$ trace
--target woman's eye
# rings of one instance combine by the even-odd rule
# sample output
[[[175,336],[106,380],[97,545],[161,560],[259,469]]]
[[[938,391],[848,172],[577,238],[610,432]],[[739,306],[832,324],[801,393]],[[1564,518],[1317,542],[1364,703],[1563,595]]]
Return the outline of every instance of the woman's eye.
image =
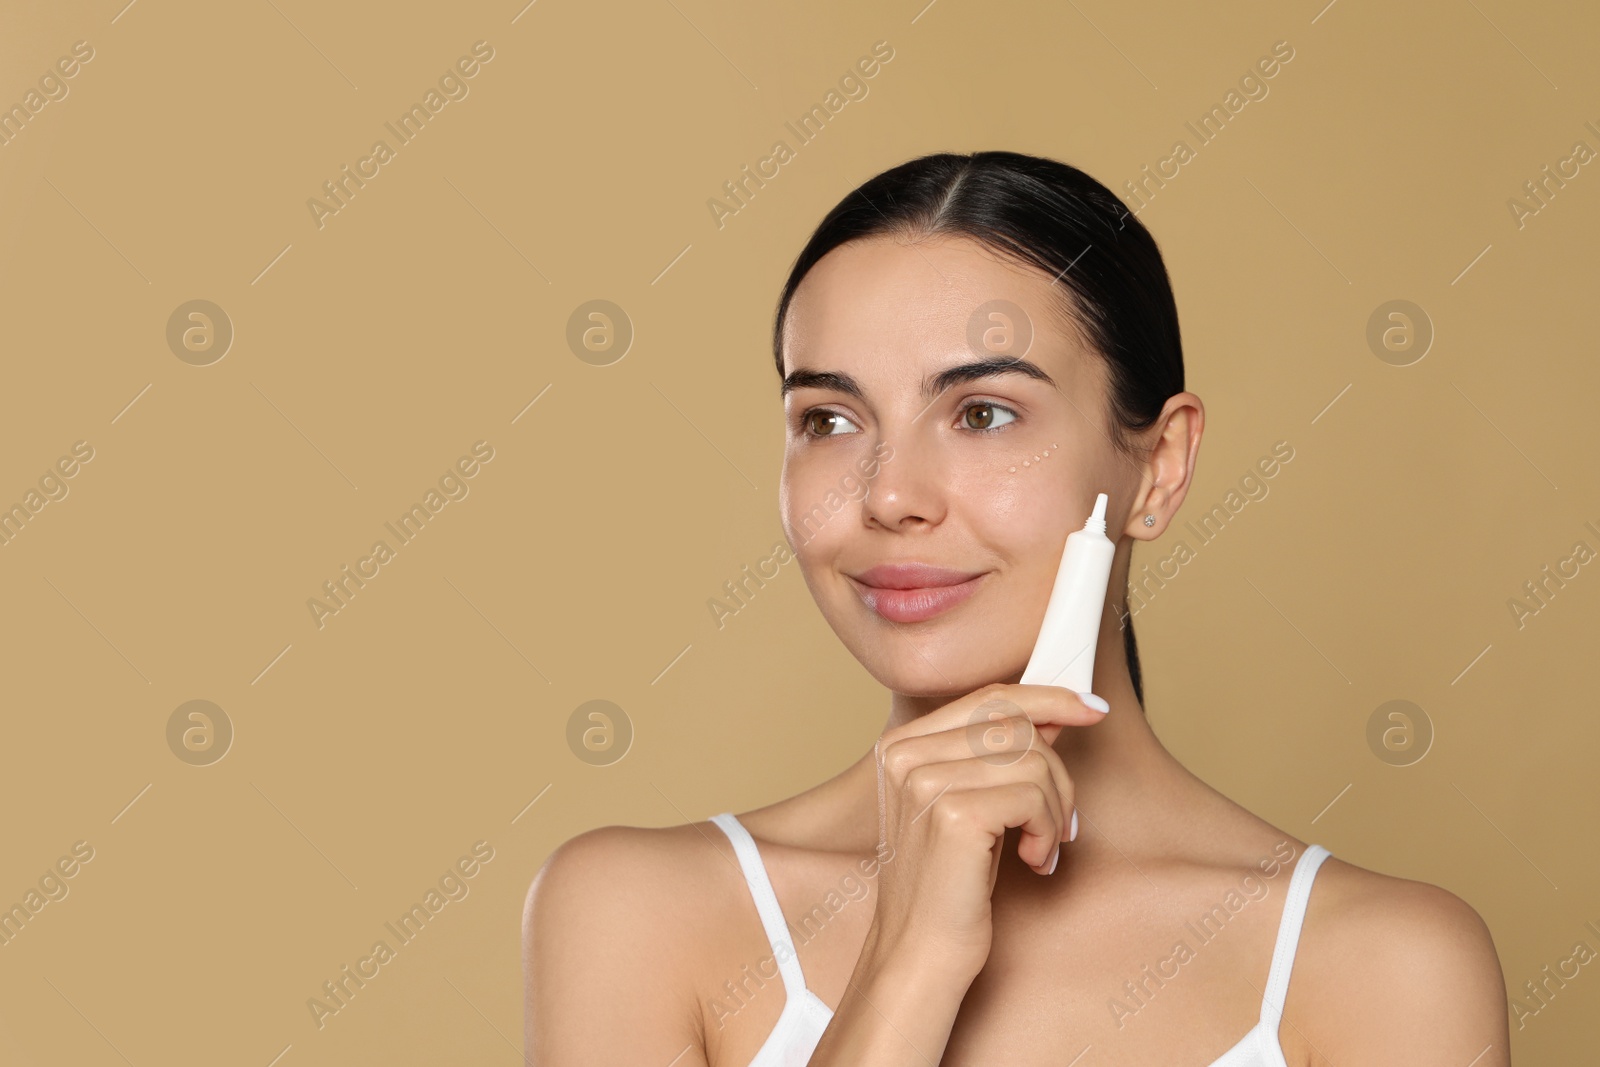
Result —
[[[816,409],[809,412],[804,416],[802,429],[815,436],[833,436],[840,435],[833,429],[841,424],[855,426],[850,420],[840,413],[825,409]]]
[[[810,410],[801,416],[801,431],[809,436],[818,437],[838,436],[860,431],[860,427],[842,413],[828,409],[819,408]],[[963,427],[980,432],[993,431],[1015,420],[1018,415],[1012,409],[996,403],[980,401],[968,405],[961,410]]]
[[[1016,413],[1009,408],[990,402],[975,402],[962,409],[964,425],[973,430],[988,430],[995,429],[1016,418]],[[996,422],[996,413],[1004,413],[1008,418],[1004,421]],[[977,420],[972,419],[973,413],[978,413]]]

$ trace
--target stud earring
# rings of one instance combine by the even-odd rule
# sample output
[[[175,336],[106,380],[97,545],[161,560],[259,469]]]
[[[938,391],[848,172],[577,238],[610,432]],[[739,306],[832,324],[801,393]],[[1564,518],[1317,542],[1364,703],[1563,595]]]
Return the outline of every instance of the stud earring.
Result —
[[[1144,519],[1144,523],[1148,528],[1154,525],[1156,520],[1153,514],[1147,514]]]

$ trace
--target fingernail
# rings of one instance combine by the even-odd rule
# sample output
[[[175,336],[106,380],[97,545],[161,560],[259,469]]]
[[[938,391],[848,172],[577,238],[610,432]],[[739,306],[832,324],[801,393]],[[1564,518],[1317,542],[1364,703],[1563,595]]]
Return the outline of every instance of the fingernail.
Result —
[[[1085,705],[1103,714],[1109,712],[1110,708],[1108,702],[1101,697],[1092,693],[1080,693],[1080,698]]]
[[[1068,842],[1074,841],[1078,832],[1078,818],[1076,810],[1074,810],[1071,818]]]
[[[1052,855],[1050,864],[1045,873],[1052,875],[1058,864],[1060,851],[1058,843]]]

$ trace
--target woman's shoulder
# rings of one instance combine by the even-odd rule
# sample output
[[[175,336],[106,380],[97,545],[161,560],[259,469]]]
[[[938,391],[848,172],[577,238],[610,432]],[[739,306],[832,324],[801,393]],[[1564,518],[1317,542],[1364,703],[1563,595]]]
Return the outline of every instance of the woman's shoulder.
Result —
[[[1477,911],[1460,896],[1438,885],[1365,868],[1330,853],[1318,870],[1307,908],[1307,930],[1315,914],[1320,929],[1346,948],[1342,957],[1357,963],[1369,975],[1372,967],[1391,966],[1415,975],[1420,966],[1436,971],[1494,962],[1497,975],[1499,967],[1487,926]]]
[[[527,889],[522,916],[522,956],[526,988],[525,1041],[548,1049],[590,1049],[595,1038],[580,1031],[600,1026],[608,1058],[634,1062],[652,1062],[664,1049],[703,1048],[706,1037],[704,1003],[712,962],[738,953],[724,918],[736,902],[733,894],[742,887],[730,847],[725,855],[717,844],[728,845],[726,835],[706,821],[655,828],[609,825],[587,829],[563,841],[543,861]],[[698,1053],[682,1062],[705,1063]]]
[[[1487,924],[1469,903],[1443,886],[1363,867],[1325,844],[1328,853],[1316,868],[1304,908],[1279,1038],[1291,1062],[1398,1064],[1474,1063],[1478,1067],[1509,1063],[1507,1005],[1501,966]],[[1315,836],[1304,842],[1230,801],[1214,812],[1216,833],[1195,841],[1188,856],[1236,870],[1252,869],[1257,878],[1285,888],[1310,855]]]
[[[1315,882],[1323,913],[1351,934],[1363,934],[1371,939],[1387,941],[1452,940],[1484,924],[1473,906],[1452,892],[1436,884],[1383,873],[1356,864],[1331,853],[1318,870]]]
[[[609,901],[619,907],[647,903],[655,919],[676,917],[694,907],[719,880],[713,877],[719,864],[733,853],[727,838],[709,819],[701,822],[655,827],[608,825],[587,829],[562,842],[543,862],[527,891],[530,905],[537,894],[547,899],[571,897],[582,902]]]
[[[1358,865],[1324,845],[1329,853],[1316,870],[1306,905],[1305,928],[1307,938],[1318,932],[1330,934],[1342,944],[1362,947],[1363,954],[1384,954],[1406,958],[1453,952],[1493,952],[1486,925],[1473,907],[1451,891],[1433,883],[1392,875]],[[1296,871],[1312,847],[1312,841],[1302,840],[1264,820],[1225,797],[1227,807],[1210,846],[1199,846],[1213,862],[1219,854],[1227,867],[1254,868],[1260,876],[1276,881],[1283,880],[1279,871]]]
[[[587,829],[562,842],[543,862],[526,891],[523,923],[525,940],[533,937],[536,912],[540,928],[564,927],[563,937],[581,941],[587,936],[628,940],[665,958],[673,953],[684,966],[713,956],[723,947],[736,947],[724,917],[745,905],[749,894],[735,849],[727,835],[708,819],[697,822],[654,827],[608,825]]]
[[[1482,972],[1489,963],[1498,981],[1498,963],[1488,929],[1478,912],[1458,895],[1439,885],[1385,873],[1356,864],[1324,845],[1328,854],[1317,867],[1306,898],[1301,943],[1307,947],[1306,956],[1296,956],[1295,983],[1316,981],[1301,974],[1319,971],[1331,984],[1371,975],[1375,965],[1415,974],[1418,966],[1437,971],[1469,967]],[[1313,846],[1251,814],[1247,822],[1235,823],[1219,850],[1224,866],[1253,870],[1257,877],[1286,884],[1306,861]]]
[[[702,1022],[699,1008],[707,961],[733,948],[718,917],[727,914],[742,883],[726,866],[738,867],[726,836],[709,821],[652,828],[613,824],[592,828],[566,839],[545,858],[526,891],[522,920],[524,969],[531,976],[535,964],[548,981],[584,975],[584,984],[636,991],[664,1016],[680,1021],[686,1032],[699,1032]]]
[[[1311,1005],[1302,1025],[1306,1038],[1334,1062],[1392,1062],[1387,1058],[1416,1041],[1428,1041],[1423,1063],[1443,1054],[1438,1042],[1448,1040],[1452,1052],[1466,1052],[1460,1062],[1471,1062],[1492,1045],[1508,1056],[1504,979],[1490,931],[1479,913],[1458,895],[1438,885],[1365,868],[1330,853],[1317,870],[1309,896],[1290,987],[1300,1005]],[[1491,1055],[1477,1064],[1510,1062]]]

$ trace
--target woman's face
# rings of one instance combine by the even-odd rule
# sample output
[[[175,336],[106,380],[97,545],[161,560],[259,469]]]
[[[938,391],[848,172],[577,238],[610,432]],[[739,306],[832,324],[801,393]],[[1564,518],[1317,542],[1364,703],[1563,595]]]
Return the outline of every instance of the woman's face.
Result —
[[[895,692],[918,696],[957,695],[1020,676],[1033,649],[1068,532],[1082,527],[1099,492],[1109,493],[1108,535],[1117,540],[1122,522],[1112,509],[1127,505],[1139,475],[1107,438],[1104,366],[1059,317],[1064,292],[1043,273],[1003,260],[971,239],[942,237],[909,244],[898,238],[875,238],[841,245],[813,266],[794,294],[783,331],[786,439],[779,503],[786,533],[814,599],[844,644],[880,683]],[[1013,367],[937,379],[952,368],[985,362],[1004,364],[1020,356],[1049,378],[1047,382]],[[954,573],[917,573],[914,564]],[[922,587],[893,592],[883,585]]]

